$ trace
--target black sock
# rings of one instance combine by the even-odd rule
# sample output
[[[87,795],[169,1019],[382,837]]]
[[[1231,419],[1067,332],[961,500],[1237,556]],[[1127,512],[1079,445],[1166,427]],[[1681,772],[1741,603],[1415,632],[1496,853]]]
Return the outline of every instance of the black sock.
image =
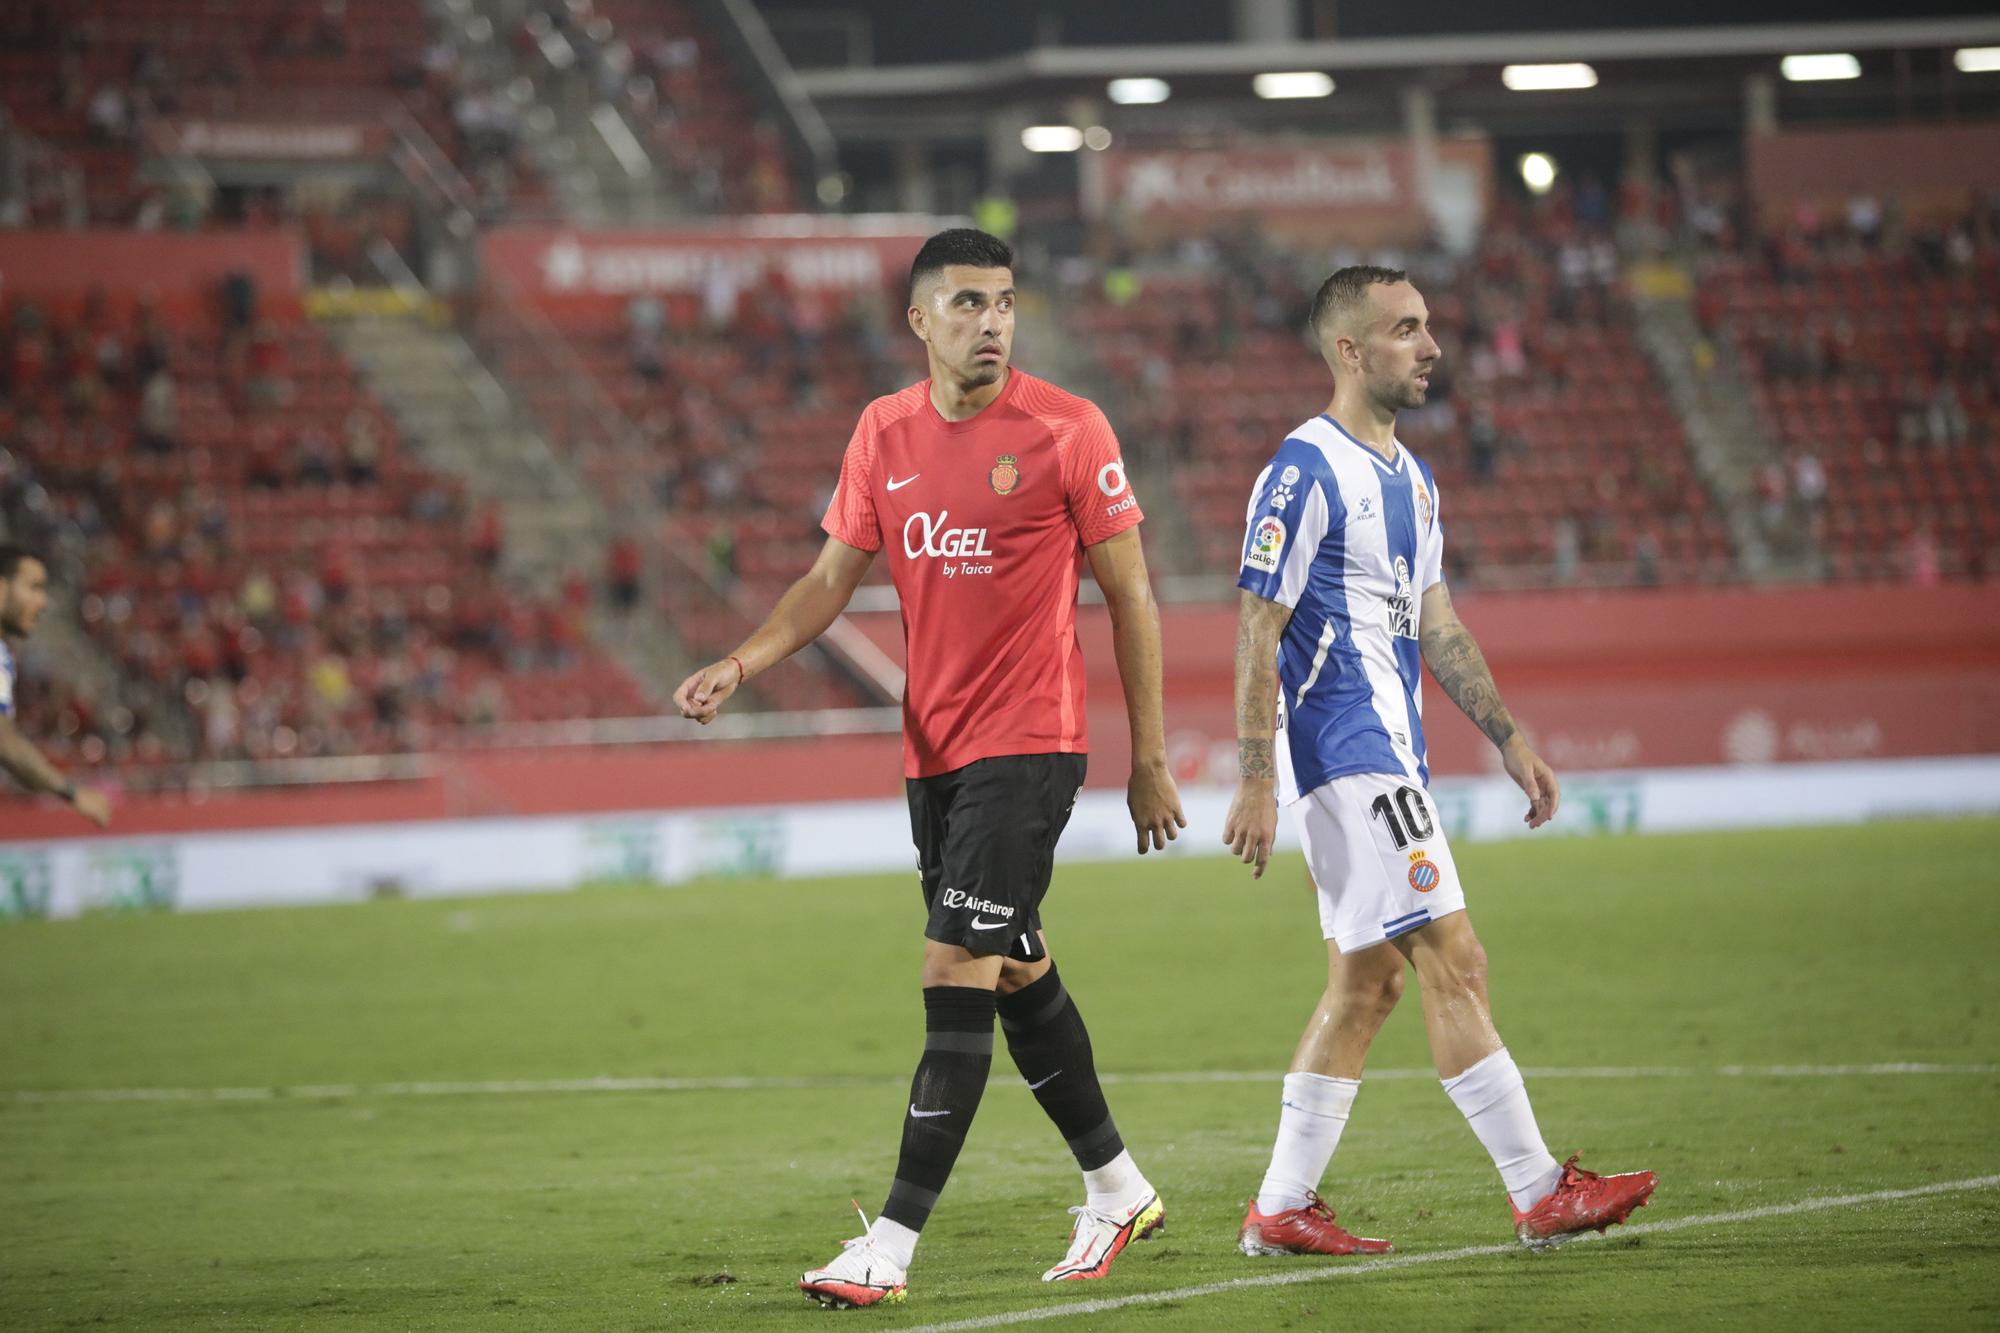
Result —
[[[1094,1067],[1089,1034],[1053,963],[1047,973],[1023,989],[998,998],[997,1007],[1011,1056],[1041,1105],[1071,1148],[1081,1169],[1088,1171],[1104,1166],[1124,1151],[1124,1145],[1111,1116]]]
[[[912,1082],[896,1175],[880,1215],[918,1232],[922,1229],[952,1169],[983,1094],[991,1064],[996,996],[991,990],[974,987],[930,987],[923,990],[926,1019],[926,1047]]]

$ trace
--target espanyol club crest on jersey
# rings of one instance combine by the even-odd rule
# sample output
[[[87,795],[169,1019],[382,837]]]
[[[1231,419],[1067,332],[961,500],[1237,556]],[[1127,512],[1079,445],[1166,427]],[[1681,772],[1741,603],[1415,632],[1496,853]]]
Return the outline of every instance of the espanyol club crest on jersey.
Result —
[[[1278,569],[1280,555],[1287,536],[1285,524],[1275,516],[1266,516],[1254,527],[1244,561],[1246,567],[1270,573]]]
[[[1016,455],[1006,454],[998,457],[996,463],[989,473],[989,484],[995,493],[1002,496],[1007,496],[1015,490],[1019,482],[1018,460]]]
[[[1432,525],[1433,505],[1430,494],[1421,481],[1413,479],[1413,488],[1422,526],[1427,529]]]

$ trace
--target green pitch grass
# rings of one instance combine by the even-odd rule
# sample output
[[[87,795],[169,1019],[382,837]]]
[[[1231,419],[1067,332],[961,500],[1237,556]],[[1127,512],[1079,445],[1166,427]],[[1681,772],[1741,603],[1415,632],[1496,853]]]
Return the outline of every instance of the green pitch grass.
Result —
[[[919,1035],[919,905],[912,877],[596,890],[574,895],[5,925],[0,946],[0,1328],[585,1329],[915,1326],[1281,1273],[1342,1272],[1342,1261],[1241,1258],[1232,1241],[1277,1121],[1277,1077],[1138,1078],[1281,1070],[1324,972],[1303,868],[1292,858],[1257,884],[1225,860],[1063,868],[1045,918],[1092,1032],[1121,1130],[1167,1202],[1168,1228],[1096,1284],[1041,1285],[1082,1196],[1072,1163],[1002,1053],[968,1145],[921,1248],[907,1305],[835,1316],[807,1304],[793,1283],[857,1230],[850,1195],[874,1212],[887,1186]],[[1529,841],[1461,849],[1498,1014],[1553,1149],[1601,1169],[1656,1168],[1663,1181],[1644,1224],[2000,1174],[1999,821],[1967,821],[1724,836]],[[1545,1256],[1509,1251],[1073,1316],[1062,1328],[1509,1328],[1563,1325],[1992,1326],[2000,1322],[2000,1188],[1989,1185],[1916,1198],[1612,1235]],[[1326,1189],[1344,1221],[1413,1255],[1507,1242],[1508,1210],[1489,1162],[1429,1073],[1414,992],[1384,1033]],[[408,1083],[573,1080],[601,1076],[794,1080],[679,1091],[441,1090]],[[1848,1066],[1923,1061],[1947,1072],[1723,1073],[1725,1066]],[[179,1100],[90,1100],[86,1089],[196,1089]]]

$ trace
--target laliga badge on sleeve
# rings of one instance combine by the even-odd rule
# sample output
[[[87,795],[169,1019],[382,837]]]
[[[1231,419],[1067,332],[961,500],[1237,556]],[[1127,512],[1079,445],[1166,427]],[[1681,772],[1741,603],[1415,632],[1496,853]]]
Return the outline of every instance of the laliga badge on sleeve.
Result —
[[[1282,549],[1287,536],[1286,525],[1274,515],[1263,518],[1254,526],[1243,563],[1245,567],[1268,573],[1277,572]]]

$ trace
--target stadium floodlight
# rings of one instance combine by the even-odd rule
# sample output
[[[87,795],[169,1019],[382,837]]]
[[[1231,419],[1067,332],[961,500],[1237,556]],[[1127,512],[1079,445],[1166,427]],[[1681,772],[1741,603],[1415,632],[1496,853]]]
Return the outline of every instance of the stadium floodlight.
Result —
[[[1082,146],[1084,139],[1083,133],[1078,127],[1067,125],[1037,125],[1024,128],[1021,134],[1021,141],[1024,148],[1031,152],[1044,153],[1065,153],[1078,151]]]
[[[1557,173],[1556,163],[1549,155],[1539,152],[1532,152],[1522,156],[1518,162],[1518,169],[1525,185],[1531,193],[1539,196],[1547,193],[1553,186]]]
[[[1298,72],[1269,72],[1256,75],[1253,80],[1253,92],[1259,97],[1268,100],[1319,98],[1330,95],[1335,89],[1334,79],[1322,72],[1302,71]]]
[[[1100,125],[1092,125],[1083,131],[1083,142],[1085,147],[1093,151],[1102,151],[1108,148],[1114,140],[1110,129]]]
[[[1957,70],[1966,73],[1985,73],[2000,72],[2000,47],[1980,47],[1976,48],[1960,48],[1955,52],[1954,63]]]
[[[1504,85],[1511,91],[1540,91],[1586,89],[1596,86],[1599,78],[1591,65],[1579,63],[1525,64],[1504,66],[1501,74]]]
[[[1107,94],[1111,102],[1122,105],[1142,105],[1162,103],[1168,99],[1171,93],[1170,85],[1163,79],[1149,77],[1125,77],[1111,80],[1107,86]]]
[[[1795,82],[1841,80],[1859,78],[1862,70],[1856,57],[1850,53],[1790,54],[1781,60],[1781,73],[1786,80]]]

